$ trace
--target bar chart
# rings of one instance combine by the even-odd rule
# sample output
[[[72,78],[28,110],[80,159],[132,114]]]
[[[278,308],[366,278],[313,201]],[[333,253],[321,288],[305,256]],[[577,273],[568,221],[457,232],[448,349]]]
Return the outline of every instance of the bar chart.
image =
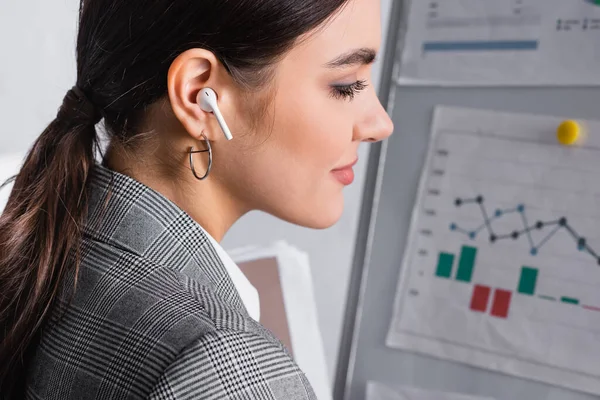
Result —
[[[555,301],[580,306],[586,310],[599,311],[600,307],[581,303],[579,299],[567,296],[552,296],[535,291],[539,273],[539,269],[522,265],[516,288],[512,290],[492,287],[480,284],[474,283],[469,307],[471,311],[484,313],[489,312],[492,317],[507,318],[510,310],[510,303],[513,293],[530,296],[549,301]],[[472,283],[472,278],[476,265],[477,248],[465,245],[461,248],[459,257],[447,252],[440,252],[435,272],[435,277],[443,279],[454,279],[459,282]],[[455,266],[455,259],[459,260]]]
[[[554,132],[562,120],[546,117],[457,109],[446,112],[437,111],[431,148],[424,169],[402,266],[386,344],[393,348],[405,349],[504,373],[564,386],[600,395],[600,229],[600,181],[596,178],[600,165],[600,142],[566,149],[556,143]],[[588,130],[600,129],[600,122],[586,121]]]
[[[455,279],[460,282],[471,283],[476,259],[477,249],[469,246],[462,246]],[[493,300],[490,314],[496,317],[507,318],[510,306],[511,292],[500,288],[494,288],[493,295]],[[476,312],[487,312],[490,295],[492,292],[492,288],[484,285],[476,284],[473,287],[473,292],[469,308]],[[436,277],[450,280],[453,276],[453,262],[456,257],[452,254],[440,252],[438,264],[436,270]]]

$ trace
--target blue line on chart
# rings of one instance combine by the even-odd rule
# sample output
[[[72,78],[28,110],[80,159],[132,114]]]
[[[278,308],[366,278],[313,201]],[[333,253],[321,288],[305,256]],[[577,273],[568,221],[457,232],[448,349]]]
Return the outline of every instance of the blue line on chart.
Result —
[[[451,42],[447,41],[425,42],[422,45],[422,52],[450,52],[473,51],[496,51],[519,50],[537,50],[539,46],[539,42],[536,40],[518,40],[514,41],[457,41]]]
[[[498,209],[490,216],[484,204],[484,196],[476,196],[478,197],[463,199],[459,198],[455,200],[455,206],[458,207],[469,204],[477,204],[481,212],[483,222],[473,230],[468,230],[460,227],[455,223],[450,223],[450,230],[466,235],[471,239],[475,239],[479,233],[485,229],[488,233],[490,242],[493,243],[499,240],[510,239],[516,240],[523,236],[527,237],[530,247],[530,254],[536,256],[540,250],[559,230],[563,229],[567,231],[573,238],[579,251],[584,251],[591,255],[600,265],[600,258],[596,252],[589,246],[585,238],[580,236],[568,223],[566,217],[561,217],[553,221],[538,221],[534,224],[530,225],[526,215],[525,205],[519,204],[515,208],[507,209]],[[492,229],[493,222],[504,216],[515,213],[520,214],[523,225],[523,229],[513,231],[507,234],[498,234]],[[540,231],[547,227],[554,227],[545,237],[536,244],[533,239],[531,231],[536,230]]]

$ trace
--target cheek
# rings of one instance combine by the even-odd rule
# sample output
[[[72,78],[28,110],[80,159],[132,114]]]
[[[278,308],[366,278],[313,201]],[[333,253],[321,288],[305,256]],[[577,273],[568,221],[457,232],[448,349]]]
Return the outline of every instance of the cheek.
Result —
[[[295,224],[316,228],[323,228],[331,225],[338,219],[343,209],[343,198],[342,185],[331,175],[331,170],[343,163],[352,161],[355,145],[352,140],[353,119],[347,103],[329,98],[327,92],[320,88],[321,92],[317,95],[305,91],[302,95],[287,96],[274,103],[273,112],[258,132],[239,138],[235,148],[230,147],[223,151],[227,156],[220,168],[214,168],[229,175],[223,179],[230,182],[236,196],[253,209],[259,209]]]
[[[285,220],[303,226],[315,228],[327,228],[338,220],[343,210],[343,197],[342,186],[331,173],[332,169],[339,167],[341,163],[350,162],[352,147],[352,119],[339,111],[338,101],[330,98],[323,94],[324,100],[292,104],[278,107],[270,147],[270,166],[272,197],[265,203],[271,213]],[[304,100],[312,97],[303,95]]]
[[[275,127],[279,144],[299,166],[315,175],[327,174],[342,162],[352,141],[352,119],[340,111],[340,101],[328,98],[327,94],[304,94],[301,99],[312,99],[312,101],[294,102],[290,104],[285,104],[278,108],[279,116]]]

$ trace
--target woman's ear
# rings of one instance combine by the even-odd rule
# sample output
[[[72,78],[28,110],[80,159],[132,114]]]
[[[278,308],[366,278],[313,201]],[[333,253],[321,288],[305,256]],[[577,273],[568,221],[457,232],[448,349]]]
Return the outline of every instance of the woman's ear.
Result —
[[[171,106],[175,116],[179,120],[191,137],[197,140],[202,140],[202,133],[211,141],[226,140],[223,131],[215,113],[203,110],[199,102],[202,97],[202,89],[211,88],[215,93],[219,111],[224,121],[229,121],[227,115],[235,115],[233,100],[233,93],[234,87],[233,82],[226,70],[213,53],[204,49],[190,49],[177,57],[171,65],[168,74],[168,93]]]

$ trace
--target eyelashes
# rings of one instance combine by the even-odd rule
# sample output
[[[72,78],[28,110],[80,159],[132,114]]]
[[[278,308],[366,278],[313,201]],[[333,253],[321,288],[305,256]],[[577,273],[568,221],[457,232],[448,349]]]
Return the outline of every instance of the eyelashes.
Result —
[[[355,96],[368,87],[367,80],[360,80],[349,85],[338,85],[332,86],[331,95],[333,98],[340,99],[349,100],[353,100]]]

